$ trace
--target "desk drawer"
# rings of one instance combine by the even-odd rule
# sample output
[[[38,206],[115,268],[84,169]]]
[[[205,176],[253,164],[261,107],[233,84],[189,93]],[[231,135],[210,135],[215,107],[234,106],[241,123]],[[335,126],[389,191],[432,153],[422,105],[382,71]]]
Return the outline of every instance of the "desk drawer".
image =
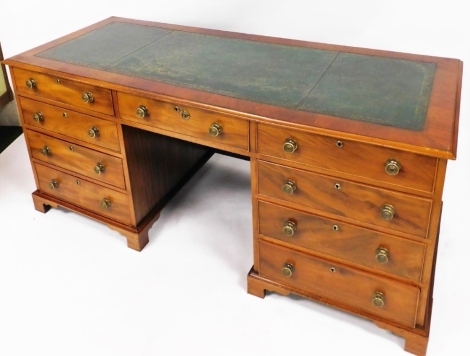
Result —
[[[313,215],[265,202],[259,201],[258,205],[259,213],[259,232],[263,235],[280,240],[293,245],[298,246],[339,258],[412,280],[420,282],[425,250],[425,244],[381,233]]]
[[[340,140],[330,137],[313,134],[298,130],[266,124],[258,124],[258,153],[287,160],[363,177],[400,186],[433,193],[434,187],[434,180],[437,164],[436,158],[424,156],[353,141]],[[294,140],[298,148],[290,154],[283,150],[287,138]],[[399,163],[400,171],[393,170]],[[287,145],[286,149],[293,146]]]
[[[13,68],[13,72],[17,85],[17,89],[20,93],[24,93],[41,97],[67,104],[94,111],[109,115],[114,115],[114,110],[112,101],[111,90],[67,79],[59,77],[17,68]],[[83,96],[86,94],[88,95],[84,100]]]
[[[122,119],[152,126],[193,137],[242,149],[248,151],[249,134],[249,125],[248,121],[230,116],[221,114],[206,110],[183,106],[122,93],[118,93],[119,110]],[[141,106],[145,107],[140,113],[144,117],[138,117],[137,110]],[[217,126],[222,130],[218,134]]]
[[[259,275],[277,281],[287,286],[333,300],[400,323],[414,328],[419,294],[419,288],[350,268],[305,254],[262,241],[259,242],[260,262]],[[286,264],[290,264],[291,268]]]
[[[120,148],[116,123],[65,109],[22,97],[18,98],[22,113],[24,122],[29,125],[42,128],[47,130],[53,132],[67,136],[102,147],[120,152]]]
[[[427,234],[432,202],[431,200],[356,183],[345,180],[287,167],[258,160],[259,182],[259,194],[312,208],[335,215],[360,221],[425,238]],[[291,194],[286,193],[292,186],[296,186]]]
[[[120,188],[125,189],[122,160],[121,159],[107,154],[80,146],[29,130],[25,130],[28,139],[30,152],[32,157],[89,177],[99,181],[113,185]]]
[[[35,163],[34,166],[37,174],[39,185],[39,189],[45,193],[99,214],[122,222],[127,224],[131,224],[128,195],[98,185],[86,180],[83,180],[73,176]]]

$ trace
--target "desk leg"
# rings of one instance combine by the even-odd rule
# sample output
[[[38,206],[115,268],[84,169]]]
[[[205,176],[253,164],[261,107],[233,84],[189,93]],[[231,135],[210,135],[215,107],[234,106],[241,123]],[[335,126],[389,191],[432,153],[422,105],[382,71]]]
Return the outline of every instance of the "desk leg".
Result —
[[[284,296],[288,295],[292,292],[280,284],[264,278],[262,277],[252,268],[249,273],[247,278],[248,282],[248,293],[264,299],[266,290],[268,291],[275,292]]]
[[[154,222],[157,221],[160,215],[159,210],[148,216],[137,228],[126,225],[87,210],[80,207],[45,194],[37,190],[32,193],[33,202],[36,210],[44,213],[48,212],[51,208],[56,208],[60,207],[81,214],[98,221],[106,224],[111,229],[126,237],[128,247],[137,251],[141,251],[149,241],[148,233]]]
[[[115,225],[107,224],[108,228],[109,228],[117,232],[126,237],[127,241],[127,246],[130,248],[140,252],[147,244],[149,241],[149,231],[153,225],[158,219],[160,215],[160,212],[147,221],[145,221],[140,229],[133,231],[126,229],[120,227]]]

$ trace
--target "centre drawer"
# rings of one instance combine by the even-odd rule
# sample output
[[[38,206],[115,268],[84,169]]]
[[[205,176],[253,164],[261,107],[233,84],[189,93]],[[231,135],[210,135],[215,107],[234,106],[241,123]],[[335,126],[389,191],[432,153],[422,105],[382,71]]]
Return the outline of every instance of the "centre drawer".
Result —
[[[125,189],[125,185],[122,161],[121,159],[107,154],[64,141],[30,130],[26,130],[31,156],[36,159],[47,162],[94,179],[98,181],[110,184],[119,188]]]
[[[249,123],[245,120],[207,110],[183,106],[124,93],[118,93],[118,102],[121,118],[127,120],[151,126],[201,139],[242,149],[248,151],[249,133]]]
[[[114,115],[114,111],[111,90],[96,86],[52,75],[17,68],[13,68],[13,73],[17,86],[18,92],[45,98],[59,102],[109,115]]]
[[[342,140],[289,128],[265,124],[259,124],[257,142],[258,152],[264,155],[275,157],[322,168],[388,183],[425,192],[433,192],[437,163],[437,159],[435,158],[358,142]]]
[[[289,287],[342,303],[349,306],[383,317],[410,327],[414,327],[420,290],[416,287],[364,272],[306,254],[278,246],[261,240],[259,246],[260,260],[259,275],[271,279]]]
[[[101,186],[86,180],[80,179],[71,175],[35,163],[34,166],[37,174],[39,185],[39,189],[45,193],[99,214],[119,221],[126,224],[131,224],[128,196],[122,193]]]
[[[262,195],[301,205],[339,216],[344,217],[425,238],[427,234],[432,204],[432,200],[396,192],[319,174],[258,160],[258,192]]]
[[[22,97],[17,97],[21,108],[24,123],[33,126],[42,128],[52,132],[64,135],[102,147],[117,151],[120,151],[117,127],[115,122],[105,120],[43,103],[42,102]]]
[[[259,230],[260,234],[297,246],[369,267],[415,281],[420,282],[426,246],[425,244],[359,227],[266,202],[258,201],[259,219]]]

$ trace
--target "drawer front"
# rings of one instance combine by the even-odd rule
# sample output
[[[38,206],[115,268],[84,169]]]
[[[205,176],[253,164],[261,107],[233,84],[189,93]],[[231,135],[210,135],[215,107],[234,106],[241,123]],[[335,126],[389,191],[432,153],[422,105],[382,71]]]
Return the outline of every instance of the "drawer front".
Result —
[[[377,188],[344,180],[287,167],[258,160],[259,180],[259,194],[302,205],[340,216],[406,233],[425,238],[427,233],[432,202],[431,200]],[[290,194],[286,193],[283,188],[287,182],[292,182],[295,186],[295,190]],[[392,218],[387,220],[383,217]]]
[[[17,68],[13,68],[13,71],[17,85],[17,90],[21,93],[26,93],[86,109],[109,115],[114,115],[114,110],[112,101],[111,90],[63,78],[50,75]],[[88,93],[92,95],[85,102],[83,98],[83,95]],[[34,85],[31,85],[31,80],[34,80]]]
[[[37,159],[69,170],[112,185],[120,188],[125,189],[125,185],[123,171],[123,167],[121,159],[104,153],[73,144],[45,135],[30,130],[26,130],[31,156]],[[94,169],[103,166],[102,170]]]
[[[25,123],[32,126],[38,127],[102,147],[117,151],[120,151],[117,127],[116,123],[64,109],[33,100],[22,97],[19,97],[19,102]]]
[[[122,119],[152,126],[193,137],[242,149],[248,151],[249,134],[249,125],[248,121],[226,115],[216,113],[211,111],[176,105],[169,103],[140,97],[128,94],[118,93],[118,99],[119,111]],[[144,118],[139,117],[136,112],[140,106],[144,106],[146,110]],[[221,129],[221,133],[217,135],[218,131],[215,129],[218,124]]]
[[[381,233],[313,215],[265,202],[259,201],[258,205],[259,213],[259,232],[263,235],[283,241],[287,243],[323,253],[412,280],[420,282],[425,250],[425,244]]]
[[[39,189],[45,193],[104,216],[117,220],[126,224],[131,224],[128,196],[119,192],[100,186],[89,181],[80,179],[73,176],[38,164],[34,164],[39,183]],[[105,198],[110,204],[104,203]]]
[[[262,154],[335,171],[350,174],[393,184],[400,186],[433,193],[434,187],[434,180],[438,159],[430,157],[405,152],[352,141],[339,140],[331,137],[323,136],[283,127],[278,127],[266,124],[258,124],[258,152]],[[288,153],[283,149],[287,138],[294,140],[297,148],[294,152]],[[287,151],[291,147],[288,142],[286,146]],[[400,167],[397,174],[393,175],[398,167]]]
[[[415,322],[419,293],[419,288],[385,278],[378,277],[371,274],[333,263],[269,243],[260,240],[260,260],[259,275],[277,281],[287,286],[339,302],[411,327],[415,327]],[[292,275],[288,276],[290,270],[286,264],[293,266]],[[383,300],[383,306],[376,306],[374,302],[380,305]],[[377,292],[382,294],[377,297]]]

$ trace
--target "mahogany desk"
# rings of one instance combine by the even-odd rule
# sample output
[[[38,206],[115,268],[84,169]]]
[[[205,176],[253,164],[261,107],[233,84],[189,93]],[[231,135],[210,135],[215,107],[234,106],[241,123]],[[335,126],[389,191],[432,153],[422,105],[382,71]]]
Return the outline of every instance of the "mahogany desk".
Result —
[[[33,197],[35,208],[43,212],[58,205],[102,222],[125,236],[129,247],[140,251],[148,241],[148,232],[167,201],[216,151],[251,160],[254,262],[248,277],[248,293],[264,298],[265,289],[283,294],[294,293],[361,316],[405,338],[405,349],[418,355],[425,355],[430,329],[433,281],[447,159],[456,158],[462,62],[458,60],[329,45],[116,18],[111,18],[7,60],[11,73],[37,187]]]

